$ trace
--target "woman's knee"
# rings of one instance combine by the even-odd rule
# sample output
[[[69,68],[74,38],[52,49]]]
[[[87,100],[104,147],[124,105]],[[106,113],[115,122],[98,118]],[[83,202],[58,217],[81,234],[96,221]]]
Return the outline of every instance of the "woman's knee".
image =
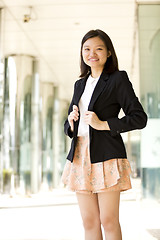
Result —
[[[92,215],[86,214],[87,215],[83,216],[82,221],[83,219],[83,225],[85,229],[86,230],[90,230],[94,228],[95,230],[95,228],[99,228],[101,225],[101,223],[99,217],[96,216],[96,217]]]
[[[118,226],[119,228],[119,221],[118,217],[113,214],[104,216],[101,216],[101,223],[105,231],[110,232],[116,231],[115,230]]]

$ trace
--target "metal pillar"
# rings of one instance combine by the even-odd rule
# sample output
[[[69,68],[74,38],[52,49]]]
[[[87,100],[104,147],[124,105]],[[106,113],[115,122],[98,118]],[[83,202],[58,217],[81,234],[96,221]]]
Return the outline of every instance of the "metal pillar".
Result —
[[[31,192],[33,193],[37,193],[39,188],[39,167],[40,151],[40,147],[39,141],[40,137],[39,132],[39,81],[38,66],[38,62],[35,58],[35,60],[33,60],[33,72],[32,91],[31,111],[31,138],[32,150],[31,169]]]

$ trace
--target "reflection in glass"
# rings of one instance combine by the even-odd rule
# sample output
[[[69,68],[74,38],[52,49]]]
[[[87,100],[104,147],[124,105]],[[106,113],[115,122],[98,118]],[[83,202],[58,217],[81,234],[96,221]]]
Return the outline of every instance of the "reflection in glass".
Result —
[[[42,83],[43,87],[41,89],[42,93],[42,117],[43,115],[42,122],[42,127],[43,131],[42,132],[42,175],[43,187],[47,188],[47,189],[52,187],[53,186],[52,181],[53,183],[53,139],[52,135],[53,131],[53,84],[51,83]]]
[[[29,191],[30,187],[30,173],[31,163],[30,165],[31,157],[31,89],[32,79],[33,57],[21,55],[14,55],[5,58],[5,66],[4,89],[3,119],[3,142],[2,146],[3,152],[2,151],[3,159],[3,177],[4,181],[3,186],[3,192],[11,192],[16,187],[20,186],[20,191]]]
[[[140,76],[141,98],[145,109],[148,115],[148,120],[147,127],[142,131],[141,138],[141,162],[142,174],[143,196],[146,197],[152,197],[160,199],[160,159],[160,142],[159,138],[160,134],[160,73],[160,33],[160,13],[160,4],[140,4],[138,9],[139,19],[139,28],[140,62]]]
[[[40,190],[48,190],[59,185],[61,177],[62,170],[64,166],[69,145],[63,131],[63,125],[66,118],[68,103],[64,100],[59,100],[59,86],[54,86],[53,83],[39,82],[38,63],[34,57],[23,55],[14,55],[5,58],[4,90],[3,99],[1,110],[3,110],[3,118],[1,118],[2,128],[2,156],[0,164],[1,170],[1,185],[2,191],[11,194],[11,192],[23,194],[37,193]]]

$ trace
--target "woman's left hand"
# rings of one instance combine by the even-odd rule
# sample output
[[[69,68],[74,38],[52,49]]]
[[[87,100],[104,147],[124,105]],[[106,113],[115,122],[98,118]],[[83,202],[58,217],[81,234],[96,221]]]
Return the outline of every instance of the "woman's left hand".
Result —
[[[85,123],[89,125],[93,128],[97,130],[110,130],[109,126],[107,121],[101,121],[95,113],[91,111],[87,111],[85,114],[84,121],[85,119]]]

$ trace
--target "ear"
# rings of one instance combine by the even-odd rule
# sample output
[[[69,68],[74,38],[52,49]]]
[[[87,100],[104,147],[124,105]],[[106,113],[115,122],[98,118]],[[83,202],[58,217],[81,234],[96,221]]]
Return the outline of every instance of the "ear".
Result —
[[[111,51],[108,51],[107,53],[107,57],[110,57],[111,55]]]

